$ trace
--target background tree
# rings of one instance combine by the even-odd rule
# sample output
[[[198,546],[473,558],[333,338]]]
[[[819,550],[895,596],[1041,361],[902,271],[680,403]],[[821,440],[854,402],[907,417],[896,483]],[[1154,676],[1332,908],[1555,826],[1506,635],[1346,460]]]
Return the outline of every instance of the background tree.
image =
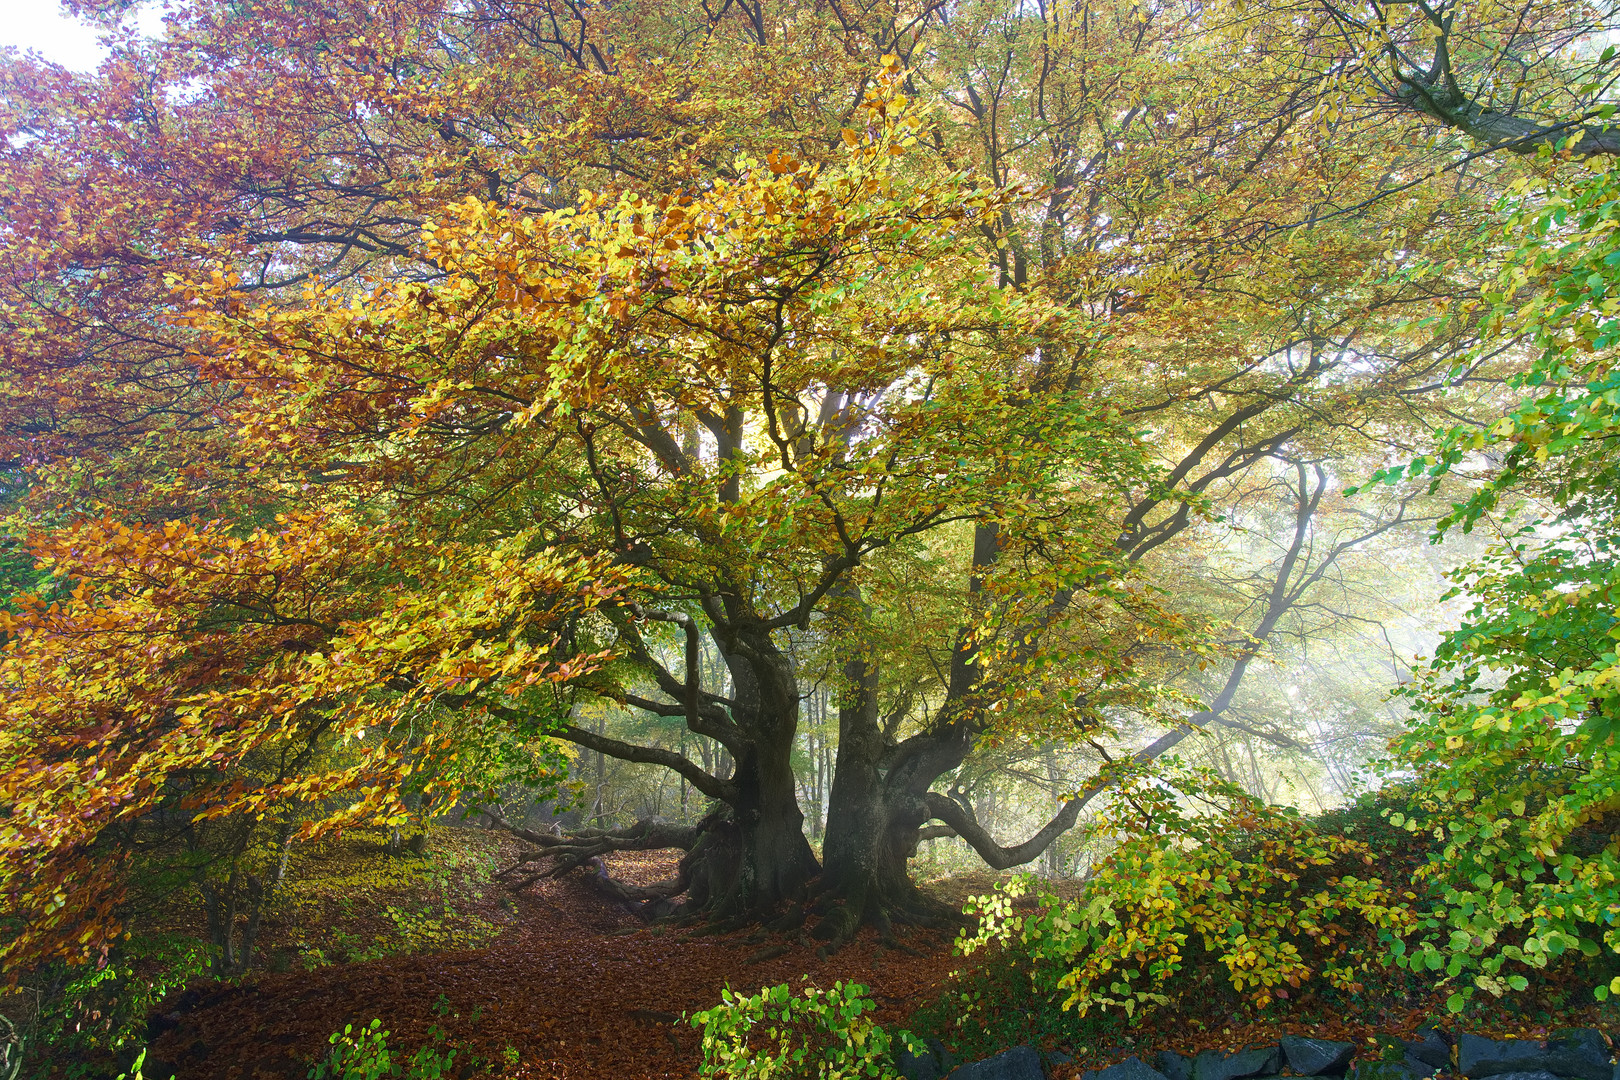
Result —
[[[219,975],[246,969],[263,906],[285,870],[287,844],[355,822],[405,820],[402,794],[409,788],[432,804],[451,801],[480,775],[476,760],[504,738],[474,713],[447,727],[441,716],[448,704],[476,700],[480,688],[532,695],[589,667],[590,658],[558,653],[559,629],[611,593],[613,574],[605,567],[554,558],[521,536],[476,552],[427,545],[377,523],[315,516],[283,519],[274,527],[234,537],[222,523],[135,528],[91,521],[35,541],[33,552],[53,575],[73,583],[73,596],[58,604],[24,598],[3,623],[10,640],[0,666],[7,702],[0,742],[0,803],[7,811],[0,843],[0,895],[9,932],[2,958],[9,970],[55,958],[74,960],[107,950],[120,936],[130,864],[139,857],[143,878],[201,886]],[[375,589],[385,572],[392,587],[386,600]]]

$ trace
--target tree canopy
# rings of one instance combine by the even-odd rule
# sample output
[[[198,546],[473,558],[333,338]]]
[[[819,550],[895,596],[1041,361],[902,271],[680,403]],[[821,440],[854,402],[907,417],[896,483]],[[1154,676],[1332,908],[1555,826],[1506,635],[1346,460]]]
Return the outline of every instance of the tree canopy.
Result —
[[[506,824],[576,862],[620,846],[685,847],[677,879],[626,895],[722,919],[805,921],[834,949],[861,925],[939,919],[905,866],[923,838],[954,834],[997,870],[1038,859],[1121,774],[1230,716],[1247,672],[1289,636],[1329,637],[1355,621],[1332,602],[1358,549],[1489,498],[1462,469],[1406,470],[1514,439],[1501,484],[1519,483],[1542,445],[1570,469],[1550,482],[1572,516],[1594,513],[1609,487],[1607,366],[1578,394],[1569,348],[1608,349],[1605,194],[1577,182],[1524,204],[1528,246],[1462,248],[1533,177],[1608,153],[1610,54],[1585,47],[1611,13],[1594,5],[975,3],[614,4],[327,0],[296,7],[193,0],[170,13],[162,40],[122,38],[102,70],[85,77],[16,57],[5,66],[0,411],[18,585],[4,622],[0,914],[18,927],[6,966],[88,955],[116,940],[130,858],[203,883],[226,971],[237,918],[273,889],[288,843],[361,820],[395,822],[474,804],[499,819],[503,783],[556,784],[580,751],[670,769],[710,802],[691,828],[600,830],[560,842]],[[1013,745],[1073,750],[1086,772],[1048,778],[1060,795],[1026,839],[999,840],[958,786],[970,758]],[[806,697],[820,691],[837,715],[818,854],[808,842],[795,765]],[[608,704],[682,726],[678,748],[592,728],[582,710]],[[1561,390],[1491,426],[1517,388],[1546,383]],[[1344,483],[1399,462],[1389,486],[1343,501]],[[1533,276],[1545,299],[1500,317]],[[1264,558],[1234,551],[1244,534],[1272,544]],[[1571,217],[1584,232],[1542,258]]]

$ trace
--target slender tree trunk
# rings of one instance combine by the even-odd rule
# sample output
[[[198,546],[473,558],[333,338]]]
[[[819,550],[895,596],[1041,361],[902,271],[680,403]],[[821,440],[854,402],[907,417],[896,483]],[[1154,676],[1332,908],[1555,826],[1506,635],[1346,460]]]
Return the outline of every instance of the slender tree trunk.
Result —
[[[598,828],[602,828],[603,818],[603,807],[605,783],[605,754],[599,751],[596,756],[595,797],[593,812],[594,817],[593,824]],[[605,718],[599,717],[597,723],[596,732],[600,735],[605,732]]]
[[[687,779],[680,775],[680,821],[685,822],[687,814],[688,790]],[[683,729],[679,749],[682,756],[686,756],[687,745],[686,734]]]

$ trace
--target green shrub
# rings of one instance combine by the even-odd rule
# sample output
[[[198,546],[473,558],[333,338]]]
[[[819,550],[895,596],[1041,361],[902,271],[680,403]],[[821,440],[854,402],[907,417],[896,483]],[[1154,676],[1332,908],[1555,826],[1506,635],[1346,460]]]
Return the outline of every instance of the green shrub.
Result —
[[[1207,771],[1179,769],[1173,765],[1121,776],[1114,812],[1103,829],[1120,840],[1076,902],[1042,894],[1031,914],[1016,914],[1013,901],[1028,892],[1034,879],[1022,876],[969,904],[979,927],[960,936],[957,947],[967,956],[995,942],[1024,954],[1036,995],[1060,997],[1083,1016],[1094,1008],[1118,1008],[1127,1014],[1169,1003],[1189,988],[1183,971],[1191,964],[1215,972],[1257,1008],[1312,981],[1355,992],[1365,972],[1388,965],[1382,939],[1404,937],[1418,920],[1411,906],[1420,897],[1367,874],[1376,859],[1362,841],[1319,831],[1294,811],[1266,805]],[[1199,804],[1219,810],[1215,814],[1191,815],[1182,807]]]
[[[208,972],[209,953],[205,945],[181,935],[129,936],[100,963],[68,964],[58,961],[40,966],[20,979],[25,994],[15,999],[33,1005],[26,1013],[11,1018],[22,1046],[21,1076],[59,1075],[72,1079],[92,1075],[106,1075],[107,1064],[145,1041],[148,1014],[169,994]]]
[[[718,1080],[842,1080],[859,1077],[897,1077],[893,1055],[900,1045],[907,1045],[917,1052],[926,1052],[921,1043],[905,1030],[892,1036],[871,1018],[875,1008],[864,985],[838,982],[828,991],[811,987],[795,997],[786,983],[764,989],[750,997],[724,990],[721,1004],[692,1016],[691,1023],[703,1030],[701,1076]]]
[[[330,1036],[331,1049],[323,1060],[313,1065],[306,1076],[311,1080],[437,1080],[454,1075],[455,1049],[441,1050],[445,1037],[443,1029],[433,1027],[434,1043],[419,1049],[408,1058],[401,1058],[388,1045],[389,1032],[381,1029],[381,1020],[375,1019],[356,1030],[352,1024]]]

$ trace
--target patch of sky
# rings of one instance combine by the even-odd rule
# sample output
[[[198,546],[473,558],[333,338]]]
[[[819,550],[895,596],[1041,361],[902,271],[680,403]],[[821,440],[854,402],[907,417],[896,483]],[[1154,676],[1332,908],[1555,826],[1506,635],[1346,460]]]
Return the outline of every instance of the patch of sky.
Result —
[[[12,47],[23,53],[35,53],[42,59],[74,71],[87,72],[95,70],[108,54],[106,42],[107,27],[69,15],[49,0],[0,0],[0,47]],[[122,24],[145,36],[154,36],[161,32],[164,9],[160,3],[147,2],[135,5],[123,16]]]

